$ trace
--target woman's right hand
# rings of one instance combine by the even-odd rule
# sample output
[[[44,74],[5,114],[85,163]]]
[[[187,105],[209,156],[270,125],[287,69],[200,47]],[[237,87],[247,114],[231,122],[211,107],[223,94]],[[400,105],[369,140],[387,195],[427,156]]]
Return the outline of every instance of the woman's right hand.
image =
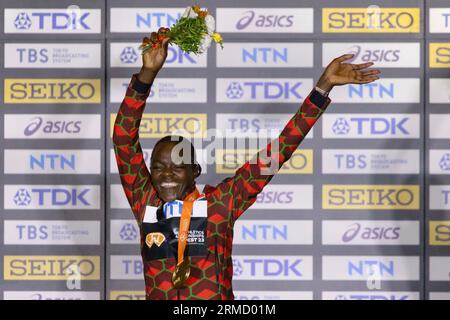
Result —
[[[142,67],[139,76],[140,81],[147,83],[151,83],[154,78],[159,71],[162,67],[166,59],[168,54],[168,50],[169,38],[165,37],[161,37],[159,33],[152,32],[151,37],[152,39],[156,40],[156,44],[146,51],[142,56]],[[150,42],[146,36],[143,41],[146,42]]]

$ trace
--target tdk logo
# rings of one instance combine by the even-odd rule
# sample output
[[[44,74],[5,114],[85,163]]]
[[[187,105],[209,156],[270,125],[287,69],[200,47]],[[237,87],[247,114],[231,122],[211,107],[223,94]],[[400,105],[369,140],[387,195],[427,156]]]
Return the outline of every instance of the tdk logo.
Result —
[[[120,238],[125,241],[133,241],[137,239],[138,233],[136,229],[133,224],[129,223],[125,223],[127,224],[124,224],[120,231]]]
[[[200,65],[199,61],[200,57],[195,57],[189,54],[190,53],[183,52],[180,48],[176,46],[177,47],[168,47],[168,55],[166,61],[168,65],[193,66]],[[128,65],[132,65],[137,63],[139,58],[138,49],[132,46],[125,46],[120,52],[120,63]],[[111,47],[115,49],[115,45]],[[112,66],[116,66],[114,63]]]
[[[350,123],[356,125],[356,130],[358,135],[363,134],[368,131],[373,135],[381,135],[390,134],[395,135],[401,133],[407,136],[409,133],[405,126],[409,119],[405,117],[400,119],[394,118],[388,119],[384,118],[370,117],[360,117],[358,118],[350,118],[348,122],[345,118],[337,118],[332,127],[333,132],[338,135],[347,135],[350,131]]]
[[[239,276],[243,274],[244,270],[242,264],[237,260],[233,260],[233,272],[234,276]]]
[[[127,64],[133,64],[137,61],[138,57],[138,55],[134,48],[129,46],[126,46],[122,51],[120,57],[122,63]]]
[[[169,47],[168,50],[168,56],[166,60],[167,64],[172,64],[177,63],[183,65],[190,64],[194,65],[200,63],[195,58],[188,53],[184,52],[178,47]]]
[[[31,202],[31,196],[29,192],[25,189],[19,189],[14,196],[14,200],[13,198],[14,203],[18,206],[28,206]]]
[[[8,8],[4,9],[4,33],[38,33],[42,34],[49,33],[57,33],[61,34],[68,33],[81,33],[92,34],[101,32],[101,9],[82,9],[75,5],[66,8],[52,9],[22,8]]]
[[[49,200],[53,206],[58,206],[71,204],[71,205],[75,206],[79,204],[89,206],[90,204],[85,197],[86,197],[86,194],[90,192],[90,189],[84,189],[81,191],[74,189],[67,190],[65,189],[38,188],[34,189],[31,189],[31,194],[36,194],[38,198],[38,202],[39,206],[43,206],[45,200]],[[14,203],[19,206],[28,206],[31,202],[32,199],[29,190],[25,189],[19,189],[14,196]]]
[[[242,87],[239,82],[231,82],[227,89],[227,91],[226,93],[228,98],[233,99],[239,99],[243,97],[244,92]]]
[[[234,276],[242,276],[244,273],[250,276],[259,276],[270,277],[279,276],[286,277],[290,276],[299,277],[304,277],[300,270],[300,266],[303,265],[302,259],[272,259],[268,258],[264,259],[258,258],[247,258],[240,261],[234,260],[233,263]]]
[[[360,114],[356,113],[352,114],[326,114],[322,116],[323,126],[323,137],[330,139],[355,138],[362,139],[396,138],[397,139],[416,139],[420,137],[420,131],[421,123],[419,114],[391,114],[387,113],[373,114]]]
[[[4,209],[18,209],[22,210],[39,209],[65,209],[80,210],[99,209],[100,187],[97,185],[81,185],[77,186],[65,185],[4,185]]]
[[[253,100],[261,97],[268,100],[297,98],[295,99],[303,99],[303,97],[299,90],[303,83],[298,81],[293,83],[292,82],[282,81],[277,82],[273,81],[268,82],[258,81],[248,81],[241,83],[233,80],[228,86],[226,90],[226,94],[229,99],[241,99],[244,95],[244,93],[249,92],[249,98]]]
[[[445,153],[440,160],[439,164],[441,169],[442,170],[446,171],[450,171],[450,153]]]
[[[28,15],[27,13],[23,12],[18,14],[14,22],[14,24],[17,29],[26,30],[30,28],[31,26],[31,20]]]
[[[346,118],[338,118],[334,123],[332,128],[333,132],[337,134],[338,135],[344,135],[348,134],[350,130],[350,126],[348,122],[344,119]]]
[[[34,22],[36,25],[38,30],[44,30],[46,26],[50,26],[54,30],[74,30],[78,29],[91,30],[90,26],[87,24],[86,20],[90,14],[89,12],[82,13],[72,12],[37,12],[31,13],[31,16],[25,12],[19,13],[14,21],[14,26],[19,30],[26,30],[30,29]]]
[[[136,27],[140,29],[143,28],[149,29],[153,29],[170,26],[176,23],[181,17],[181,13],[174,15],[169,14],[165,12],[153,12],[144,14],[136,13]]]

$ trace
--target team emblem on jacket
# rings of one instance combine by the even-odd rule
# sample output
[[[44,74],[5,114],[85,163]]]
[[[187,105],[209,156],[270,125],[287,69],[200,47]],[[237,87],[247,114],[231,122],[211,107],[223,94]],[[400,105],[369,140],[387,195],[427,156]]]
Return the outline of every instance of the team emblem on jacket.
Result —
[[[163,233],[158,232],[154,232],[156,233],[151,233],[147,234],[145,241],[148,247],[151,248],[154,244],[159,247],[160,247],[162,243],[166,240],[166,238]]]

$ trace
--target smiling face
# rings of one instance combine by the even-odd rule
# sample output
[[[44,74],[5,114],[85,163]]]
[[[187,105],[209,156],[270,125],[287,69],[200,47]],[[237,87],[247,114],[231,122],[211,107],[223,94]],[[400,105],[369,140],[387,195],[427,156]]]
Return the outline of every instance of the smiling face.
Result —
[[[169,202],[175,200],[183,200],[186,195],[193,190],[195,180],[200,174],[200,166],[189,161],[181,162],[177,161],[176,152],[172,152],[175,146],[179,143],[175,141],[163,141],[156,144],[151,157],[151,175],[152,183],[156,190],[160,199],[165,202]]]

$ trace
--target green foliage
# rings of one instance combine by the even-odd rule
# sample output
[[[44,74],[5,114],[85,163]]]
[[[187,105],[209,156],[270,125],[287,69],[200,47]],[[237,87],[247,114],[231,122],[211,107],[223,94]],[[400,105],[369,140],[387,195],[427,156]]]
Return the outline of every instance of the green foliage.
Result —
[[[173,43],[177,45],[185,52],[191,52],[199,55],[199,45],[203,37],[208,34],[207,27],[203,18],[191,18],[183,17],[175,23],[171,28],[169,33],[170,43]]]

